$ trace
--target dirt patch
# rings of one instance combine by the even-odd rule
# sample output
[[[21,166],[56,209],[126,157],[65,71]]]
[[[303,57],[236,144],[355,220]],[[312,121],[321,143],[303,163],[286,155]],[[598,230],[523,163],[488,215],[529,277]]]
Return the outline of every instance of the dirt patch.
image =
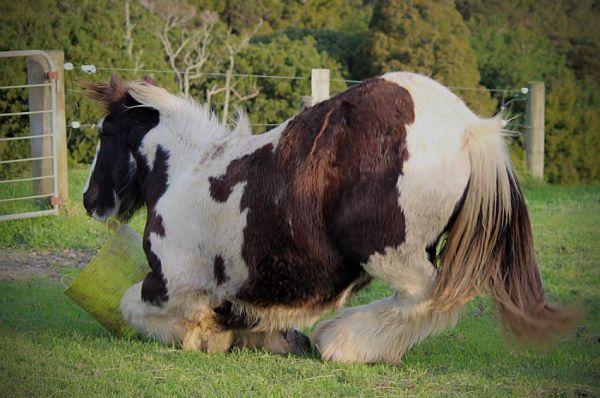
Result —
[[[7,249],[0,249],[0,281],[15,280],[20,280],[33,277],[46,276],[56,280],[60,279],[60,268],[77,267],[82,268],[88,263],[95,252],[90,250],[67,249],[50,251],[48,250],[28,250],[30,251]]]

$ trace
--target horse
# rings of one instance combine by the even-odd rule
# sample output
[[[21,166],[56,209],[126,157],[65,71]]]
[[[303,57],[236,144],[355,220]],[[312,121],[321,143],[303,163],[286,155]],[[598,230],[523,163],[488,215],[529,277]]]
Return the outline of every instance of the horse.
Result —
[[[151,270],[143,281],[130,287],[121,299],[121,317],[144,336],[187,349],[222,353],[234,347],[259,347],[278,353],[306,353],[312,349],[311,340],[299,330],[316,323],[327,311],[339,310],[334,317],[318,323],[311,338],[322,359],[346,362],[400,362],[405,352],[423,339],[453,327],[466,303],[483,292],[491,294],[505,323],[519,341],[543,343],[571,330],[580,317],[571,308],[551,305],[546,300],[536,259],[526,203],[505,148],[502,116],[483,118],[472,112],[462,100],[441,84],[418,73],[392,72],[365,81],[305,110],[271,130],[255,136],[243,112],[232,126],[220,123],[210,109],[190,99],[171,94],[150,80],[125,83],[114,75],[108,84],[85,84],[88,94],[102,105],[105,114],[99,125],[99,141],[82,200],[89,215],[103,221],[110,217],[126,222],[142,206],[148,212],[142,244]],[[348,298],[375,278],[392,287],[393,296],[358,307],[341,309]]]

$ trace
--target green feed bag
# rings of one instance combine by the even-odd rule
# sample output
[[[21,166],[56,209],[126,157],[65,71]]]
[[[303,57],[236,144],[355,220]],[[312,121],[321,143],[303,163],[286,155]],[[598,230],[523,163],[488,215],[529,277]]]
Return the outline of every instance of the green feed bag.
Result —
[[[66,290],[66,294],[107,329],[118,336],[132,337],[137,333],[122,321],[119,308],[121,298],[129,287],[143,279],[150,270],[142,246],[140,236],[127,225],[123,225],[111,235],[105,244],[70,286]]]

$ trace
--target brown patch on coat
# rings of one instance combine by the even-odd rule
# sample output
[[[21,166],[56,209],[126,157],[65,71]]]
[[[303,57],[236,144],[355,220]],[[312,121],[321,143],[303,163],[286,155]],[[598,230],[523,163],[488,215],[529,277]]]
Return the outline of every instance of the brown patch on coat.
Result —
[[[405,227],[404,216],[398,204],[397,180],[408,154],[406,147],[406,125],[414,122],[414,105],[408,91],[394,83],[374,78],[302,112],[287,125],[275,150],[272,143],[231,162],[223,175],[210,178],[210,194],[218,202],[226,202],[235,185],[247,181],[240,205],[241,210],[248,209],[242,254],[249,270],[248,280],[238,293],[237,298],[253,305],[266,307],[274,305],[311,308],[332,304],[352,284],[364,274],[362,266],[374,252],[383,253],[386,247],[396,246],[404,241]]]

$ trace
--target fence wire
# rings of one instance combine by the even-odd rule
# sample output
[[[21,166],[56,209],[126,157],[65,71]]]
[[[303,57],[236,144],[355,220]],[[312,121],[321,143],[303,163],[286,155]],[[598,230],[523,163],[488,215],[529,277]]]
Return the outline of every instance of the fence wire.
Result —
[[[91,64],[78,64],[66,63],[65,71],[78,71],[88,74],[94,74],[98,71],[127,72],[131,72],[140,74],[145,73],[173,74],[178,73],[184,73],[184,71],[169,69],[136,68],[114,67],[98,66]],[[508,103],[506,101],[507,96],[511,96],[528,93],[526,88],[517,88],[503,89],[479,87],[447,86],[449,89],[457,91],[475,91],[501,94],[500,101],[501,111],[506,111]],[[273,79],[302,80],[311,80],[310,76],[273,75],[267,74],[253,74],[233,73],[228,76],[240,78]],[[97,124],[90,122],[80,122],[75,120],[67,123],[70,129],[95,128]],[[341,82],[349,84],[360,84],[365,80],[359,80],[339,78],[330,78],[329,82]],[[221,72],[203,72],[203,76],[214,77],[225,77],[229,74]],[[278,126],[280,123],[250,123],[254,127],[271,127]],[[70,77],[71,88],[66,89],[71,92],[81,93],[83,91],[73,89],[73,81]],[[521,100],[517,98],[513,98],[508,102]],[[77,103],[74,107],[78,108]]]

